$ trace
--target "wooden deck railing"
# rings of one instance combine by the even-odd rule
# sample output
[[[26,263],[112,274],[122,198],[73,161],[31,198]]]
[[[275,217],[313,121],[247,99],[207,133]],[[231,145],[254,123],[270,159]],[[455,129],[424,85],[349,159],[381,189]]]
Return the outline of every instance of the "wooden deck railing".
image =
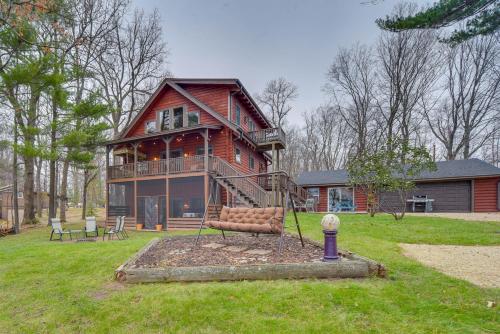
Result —
[[[258,204],[260,208],[261,207],[267,207],[269,203],[270,199],[268,192],[260,186],[255,182],[250,179],[236,169],[224,160],[218,157],[210,157],[209,164],[209,170],[216,173],[216,175],[221,176],[228,177],[227,179],[239,190],[252,198],[254,202]]]
[[[285,143],[286,141],[286,136],[284,132],[281,128],[267,128],[269,129],[265,129],[257,131],[249,132],[248,134],[251,139],[257,144],[265,144],[273,142],[278,142]]]
[[[130,164],[125,164],[121,165],[113,166],[108,167],[108,173],[107,171],[108,179],[112,179],[129,178],[134,176],[134,164],[132,163],[128,163]]]
[[[200,155],[195,156],[165,159],[137,162],[135,174],[134,173],[134,164],[132,163],[114,166],[110,166],[108,169],[108,179],[132,178],[134,175],[137,177],[162,175],[182,173],[197,172],[205,170],[204,160],[204,156]]]

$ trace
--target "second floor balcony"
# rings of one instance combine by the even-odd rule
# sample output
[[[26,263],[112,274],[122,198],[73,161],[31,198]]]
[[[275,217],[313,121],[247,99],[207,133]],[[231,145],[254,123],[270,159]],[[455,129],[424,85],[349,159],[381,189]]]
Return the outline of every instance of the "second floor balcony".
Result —
[[[128,178],[165,175],[172,174],[202,172],[208,170],[207,162],[204,155],[196,155],[194,156],[144,161],[139,161],[136,163],[127,163],[108,167],[107,174],[107,180]]]
[[[256,144],[259,149],[264,150],[269,150],[273,149],[273,144],[275,149],[284,149],[286,145],[286,136],[282,128],[267,128],[269,129],[264,129],[256,131],[250,132],[248,134],[249,138]]]

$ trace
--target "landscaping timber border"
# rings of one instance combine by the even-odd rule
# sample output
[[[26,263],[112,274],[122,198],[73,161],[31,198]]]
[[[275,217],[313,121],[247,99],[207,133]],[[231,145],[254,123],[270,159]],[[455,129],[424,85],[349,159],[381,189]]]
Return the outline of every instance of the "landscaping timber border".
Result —
[[[243,265],[174,267],[152,268],[138,267],[134,266],[135,261],[161,240],[157,238],[152,240],[137,253],[128,260],[115,271],[116,280],[126,283],[180,282],[225,281],[252,280],[297,279],[314,278],[322,279],[343,278],[365,278],[371,276],[385,277],[385,268],[380,264],[349,252],[342,252],[341,260],[328,262],[261,264]],[[308,240],[306,241],[318,245],[316,241]]]

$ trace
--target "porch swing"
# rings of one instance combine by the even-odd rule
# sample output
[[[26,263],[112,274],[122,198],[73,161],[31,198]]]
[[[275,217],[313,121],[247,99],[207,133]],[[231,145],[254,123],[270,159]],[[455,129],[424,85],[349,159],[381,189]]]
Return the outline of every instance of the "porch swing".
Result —
[[[244,175],[224,176],[213,176],[209,186],[209,197],[206,204],[203,218],[200,224],[198,234],[195,243],[196,247],[201,236],[201,232],[204,226],[213,229],[220,230],[225,240],[225,231],[253,233],[257,238],[259,234],[273,234],[280,235],[279,239],[278,252],[280,255],[283,248],[287,210],[288,203],[290,202],[292,211],[294,215],[295,223],[302,247],[304,247],[304,243],[299,223],[296,212],[294,201],[291,196],[290,189],[288,182],[289,176],[284,172],[273,172],[269,173],[264,173]],[[218,203],[220,190],[220,184],[216,180],[226,180],[256,177],[271,176],[274,182],[277,175],[284,175],[287,181],[285,189],[281,188],[277,193],[281,197],[282,205],[265,207],[261,208],[257,207],[233,207],[223,206],[219,213]],[[210,207],[215,208],[215,216],[209,217]],[[214,194],[214,182],[215,184],[215,197]]]

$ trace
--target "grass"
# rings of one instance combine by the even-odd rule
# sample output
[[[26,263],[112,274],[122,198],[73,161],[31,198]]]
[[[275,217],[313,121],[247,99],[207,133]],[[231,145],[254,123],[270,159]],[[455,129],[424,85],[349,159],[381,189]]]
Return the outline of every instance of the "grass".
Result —
[[[342,223],[339,232],[340,247],[385,263],[389,270],[389,279],[344,280],[332,281],[313,280],[216,283],[120,285],[113,283],[113,270],[159,233],[132,232],[130,240],[99,243],[70,243],[48,242],[48,228],[29,229],[17,236],[10,236],[0,239],[0,333],[7,333],[157,333],[161,332],[200,333],[221,333],[232,332],[255,333],[287,332],[336,333],[500,333],[500,318],[498,310],[485,307],[488,300],[500,300],[500,289],[483,289],[461,280],[451,278],[401,255],[398,242],[415,243],[471,245],[500,245],[500,223],[472,222],[440,218],[420,217],[408,217],[402,222],[394,222],[391,217],[381,215],[372,219],[365,215],[340,215]],[[300,214],[301,226],[308,237],[321,240],[320,214]]]

